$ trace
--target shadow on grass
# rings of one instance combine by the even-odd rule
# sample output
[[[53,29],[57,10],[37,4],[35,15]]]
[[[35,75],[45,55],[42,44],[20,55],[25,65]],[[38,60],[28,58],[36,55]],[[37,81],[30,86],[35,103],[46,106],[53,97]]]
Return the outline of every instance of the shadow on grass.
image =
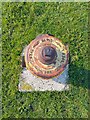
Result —
[[[81,67],[77,67],[77,66],[71,63],[69,63],[69,83],[77,87],[82,87],[88,89],[90,89],[89,80],[88,81],[88,76],[90,72],[90,70],[87,70]]]

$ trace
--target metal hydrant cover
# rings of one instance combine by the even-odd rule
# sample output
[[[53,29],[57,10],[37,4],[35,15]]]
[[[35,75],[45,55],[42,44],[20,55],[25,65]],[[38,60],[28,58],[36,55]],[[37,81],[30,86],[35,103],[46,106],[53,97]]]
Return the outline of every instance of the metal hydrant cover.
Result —
[[[69,54],[67,47],[63,44],[61,40],[59,40],[59,39],[47,34],[42,34],[44,35],[41,35],[37,37],[26,47],[25,52],[25,61],[27,69],[31,71],[31,73],[35,75],[36,76],[41,77],[45,79],[49,79],[59,75],[63,72],[65,68],[68,63],[68,55],[69,57],[68,52]]]

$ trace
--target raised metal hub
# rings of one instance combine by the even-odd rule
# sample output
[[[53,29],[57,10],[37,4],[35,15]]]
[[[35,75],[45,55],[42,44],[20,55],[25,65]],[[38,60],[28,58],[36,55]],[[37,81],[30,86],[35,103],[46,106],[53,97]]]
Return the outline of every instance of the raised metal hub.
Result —
[[[41,56],[40,60],[41,62],[48,65],[54,62],[57,54],[55,49],[54,48],[50,46],[47,46],[43,48],[42,47],[41,54],[40,58]]]

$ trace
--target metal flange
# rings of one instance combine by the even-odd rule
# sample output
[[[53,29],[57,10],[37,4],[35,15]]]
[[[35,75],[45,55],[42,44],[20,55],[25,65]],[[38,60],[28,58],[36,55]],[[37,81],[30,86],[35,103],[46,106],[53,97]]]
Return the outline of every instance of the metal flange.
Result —
[[[44,35],[41,35],[37,37],[26,47],[25,52],[25,61],[27,69],[31,71],[31,73],[39,77],[46,78],[44,79],[49,79],[56,76],[60,75],[64,70],[66,66],[68,63],[68,52],[69,54],[67,47],[61,42],[62,41],[52,36],[47,34],[42,34]]]

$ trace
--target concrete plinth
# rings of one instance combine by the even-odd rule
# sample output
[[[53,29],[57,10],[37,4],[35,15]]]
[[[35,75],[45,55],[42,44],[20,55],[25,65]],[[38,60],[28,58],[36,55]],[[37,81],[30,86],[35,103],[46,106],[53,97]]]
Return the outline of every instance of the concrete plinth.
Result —
[[[35,76],[28,70],[27,70],[26,66],[25,68],[23,68],[20,78],[19,82],[19,86],[17,87],[19,87],[19,91],[24,92],[30,91],[28,92],[35,91],[62,91],[67,90],[69,89],[69,85],[67,84],[68,80],[68,66],[70,65],[67,65],[66,68],[62,74],[57,77],[52,78],[47,80],[48,79],[43,79],[39,77]]]

